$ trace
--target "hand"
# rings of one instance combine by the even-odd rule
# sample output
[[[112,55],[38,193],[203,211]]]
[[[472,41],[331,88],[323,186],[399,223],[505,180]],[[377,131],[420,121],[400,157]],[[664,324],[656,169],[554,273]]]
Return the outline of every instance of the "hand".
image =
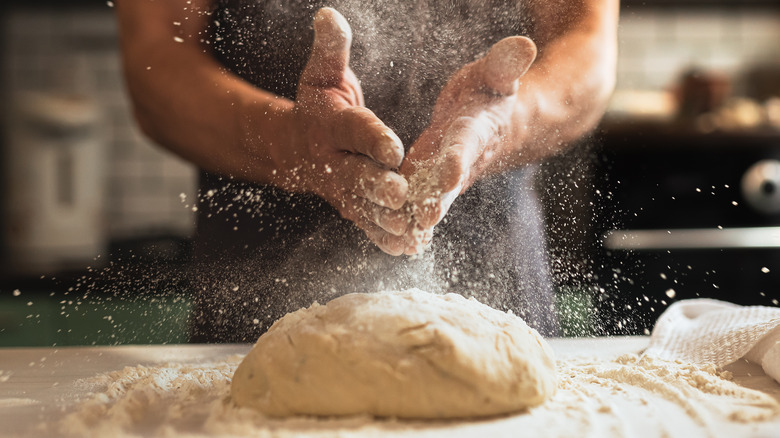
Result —
[[[534,62],[537,53],[535,44],[528,38],[516,36],[503,39],[494,45],[486,56],[461,68],[447,83],[437,99],[430,124],[413,145],[401,167],[401,174],[407,176],[409,183],[409,200],[405,211],[408,227],[404,237],[406,244],[404,252],[411,255],[421,252],[431,238],[434,226],[442,220],[454,200],[499,159],[502,145],[511,139],[519,138],[517,131],[524,128],[514,121],[519,99],[520,79]],[[385,222],[397,223],[399,212],[386,212]]]
[[[363,105],[363,98],[359,83],[349,66],[351,30],[345,18],[334,9],[322,7],[314,18],[315,37],[310,58],[300,78],[293,114],[293,145],[276,161],[285,163],[281,186],[295,190],[302,190],[317,194],[336,208],[342,216],[364,230],[367,236],[385,252],[395,255],[402,255],[405,245],[402,235],[406,228],[384,220],[392,211],[401,208],[406,200],[408,188],[406,180],[394,170],[400,166],[404,156],[403,146],[396,134]]]

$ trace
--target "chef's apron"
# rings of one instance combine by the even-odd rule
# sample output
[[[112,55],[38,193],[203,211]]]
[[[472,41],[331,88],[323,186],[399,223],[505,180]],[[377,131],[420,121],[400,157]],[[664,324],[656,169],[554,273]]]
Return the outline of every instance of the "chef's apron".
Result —
[[[253,342],[276,320],[288,312],[347,293],[416,288],[473,296],[494,308],[513,311],[546,336],[558,333],[546,251],[541,208],[533,187],[533,166],[480,180],[455,201],[443,222],[435,228],[432,246],[421,256],[389,256],[367,240],[364,233],[318,196],[291,193],[272,187],[201,172],[193,282],[195,295],[191,336],[192,342]],[[353,29],[351,66],[361,81],[366,103],[409,147],[428,123],[435,99],[445,82],[459,67],[484,55],[488,48],[503,37],[526,33],[528,27],[516,2],[416,1],[409,2],[348,0],[328,2],[297,0],[290,1],[228,0],[218,2],[206,38],[225,67],[256,86],[294,100],[298,79],[307,59],[313,38],[312,19],[319,6],[333,6],[346,17]]]

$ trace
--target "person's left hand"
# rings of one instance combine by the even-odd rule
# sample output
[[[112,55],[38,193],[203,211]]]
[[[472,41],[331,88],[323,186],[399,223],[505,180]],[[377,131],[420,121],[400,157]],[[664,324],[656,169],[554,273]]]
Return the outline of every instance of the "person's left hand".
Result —
[[[405,235],[407,246],[404,252],[409,255],[419,253],[431,238],[433,229],[443,218],[454,200],[499,159],[502,144],[522,137],[517,131],[525,128],[514,121],[518,105],[520,80],[536,58],[536,46],[529,38],[516,36],[506,38],[493,45],[486,56],[461,68],[447,83],[437,99],[430,124],[412,146],[399,171],[409,180],[410,193],[404,219],[395,211],[393,220],[410,222]]]

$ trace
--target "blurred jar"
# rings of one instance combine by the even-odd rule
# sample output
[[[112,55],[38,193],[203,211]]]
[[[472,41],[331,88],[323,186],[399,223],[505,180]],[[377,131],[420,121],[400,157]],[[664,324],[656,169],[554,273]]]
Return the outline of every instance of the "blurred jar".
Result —
[[[696,69],[692,69],[683,74],[678,85],[676,95],[677,99],[678,117],[682,120],[692,120],[703,114],[715,111],[723,106],[731,92],[731,82],[726,75],[713,72],[708,72]]]

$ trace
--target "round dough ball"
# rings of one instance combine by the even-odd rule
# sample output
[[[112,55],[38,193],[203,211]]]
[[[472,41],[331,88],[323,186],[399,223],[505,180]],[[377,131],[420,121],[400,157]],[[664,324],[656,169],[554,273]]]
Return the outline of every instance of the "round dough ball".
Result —
[[[279,417],[295,415],[335,416],[367,414],[384,417],[441,419],[498,415],[517,411],[540,404],[553,395],[557,386],[554,358],[550,348],[543,338],[520,318],[494,309],[456,294],[438,295],[413,289],[408,291],[345,295],[322,305],[316,304],[289,314],[279,320],[262,336],[237,369],[231,385],[232,398],[238,405],[253,408],[268,416]]]

